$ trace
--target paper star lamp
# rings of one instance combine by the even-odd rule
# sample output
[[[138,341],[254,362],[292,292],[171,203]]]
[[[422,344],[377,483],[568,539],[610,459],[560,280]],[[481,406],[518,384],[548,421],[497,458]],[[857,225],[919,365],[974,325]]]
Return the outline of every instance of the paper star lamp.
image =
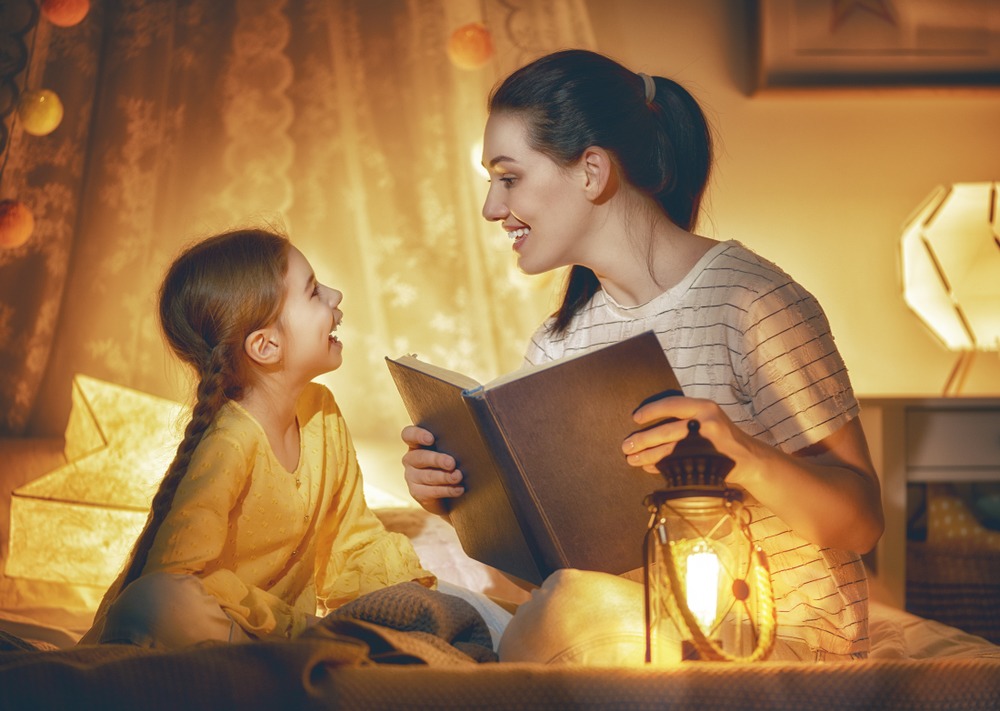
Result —
[[[73,380],[72,407],[65,434],[66,464],[13,492],[11,506],[10,552],[6,570],[7,576],[91,586],[107,587],[118,573],[147,516],[151,500],[174,454],[188,416],[181,404],[79,374]]]

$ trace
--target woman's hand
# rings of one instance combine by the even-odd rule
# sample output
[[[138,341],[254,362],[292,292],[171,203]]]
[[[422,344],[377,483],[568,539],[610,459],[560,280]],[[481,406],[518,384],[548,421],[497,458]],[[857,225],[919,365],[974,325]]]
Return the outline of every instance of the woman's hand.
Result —
[[[747,434],[734,425],[718,405],[711,401],[682,397],[667,397],[645,405],[634,413],[634,421],[643,428],[626,438],[621,446],[629,464],[656,473],[655,463],[673,451],[676,444],[688,434],[688,420],[698,419],[700,431],[716,448],[736,463],[726,480],[730,486],[744,489],[806,539],[818,545],[865,553],[874,547],[884,528],[884,522],[879,483],[860,421],[854,418],[825,438],[791,455]]]
[[[656,464],[664,457],[672,453],[677,442],[685,438],[688,433],[688,422],[693,419],[699,420],[701,434],[713,443],[717,450],[734,460],[739,468],[743,469],[756,463],[755,458],[761,445],[753,438],[738,428],[714,401],[677,396],[671,396],[656,400],[638,409],[633,415],[635,422],[643,428],[630,435],[622,444],[628,463],[651,473],[657,473]]]
[[[453,498],[463,495],[462,472],[457,469],[455,459],[449,455],[426,449],[435,442],[433,434],[427,430],[410,424],[402,430],[401,437],[409,449],[402,459],[404,467],[404,475],[411,497],[429,512],[447,518],[448,507],[444,499]]]

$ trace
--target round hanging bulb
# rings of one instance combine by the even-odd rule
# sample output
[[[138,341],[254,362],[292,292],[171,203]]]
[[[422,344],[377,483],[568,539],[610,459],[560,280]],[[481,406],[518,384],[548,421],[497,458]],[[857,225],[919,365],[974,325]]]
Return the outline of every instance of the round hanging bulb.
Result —
[[[30,238],[34,227],[34,219],[32,213],[28,207],[18,200],[7,199],[0,201],[0,249],[13,249],[21,246]]]
[[[25,131],[31,135],[42,136],[49,134],[57,128],[63,117],[63,106],[58,96],[52,90],[43,89],[23,92],[18,105],[18,113]]]
[[[474,22],[462,26],[453,31],[448,42],[447,51],[449,58],[454,65],[462,69],[471,70],[477,69],[486,64],[493,55],[494,49],[491,35],[488,29],[480,23]]]
[[[79,24],[88,14],[90,7],[90,0],[44,0],[41,4],[41,14],[53,25],[60,27],[69,27]]]

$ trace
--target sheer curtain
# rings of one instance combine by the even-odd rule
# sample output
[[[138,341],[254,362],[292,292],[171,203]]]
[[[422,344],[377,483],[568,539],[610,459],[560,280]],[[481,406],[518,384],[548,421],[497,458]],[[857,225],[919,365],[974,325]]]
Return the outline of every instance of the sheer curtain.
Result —
[[[477,169],[487,93],[502,76],[541,53],[564,47],[594,46],[584,0],[178,0],[94,1],[90,17],[74,28],[50,27],[42,18],[26,38],[32,55],[20,84],[55,89],[67,108],[63,124],[47,137],[28,136],[7,116],[11,133],[0,198],[15,197],[29,204],[37,218],[34,236],[24,247],[0,252],[0,392],[5,432],[58,435],[68,414],[71,378],[78,372],[174,399],[186,399],[188,383],[166,353],[154,320],[155,291],[166,264],[185,243],[224,228],[275,224],[310,258],[319,278],[343,291],[345,366],[324,379],[336,393],[356,433],[393,436],[405,418],[383,360],[407,352],[484,379],[516,367],[530,332],[552,307],[558,276],[528,278],[517,272],[504,234],[479,216],[487,182]],[[451,31],[474,20],[490,29],[496,52],[483,68],[468,71],[451,65],[445,50]]]

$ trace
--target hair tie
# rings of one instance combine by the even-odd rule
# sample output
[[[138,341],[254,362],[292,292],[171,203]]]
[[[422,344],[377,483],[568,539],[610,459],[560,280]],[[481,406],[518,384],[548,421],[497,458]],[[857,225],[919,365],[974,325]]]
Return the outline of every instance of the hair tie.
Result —
[[[643,80],[645,95],[645,100],[648,105],[652,104],[655,97],[656,90],[655,83],[652,77],[647,74],[639,72],[638,76]]]

